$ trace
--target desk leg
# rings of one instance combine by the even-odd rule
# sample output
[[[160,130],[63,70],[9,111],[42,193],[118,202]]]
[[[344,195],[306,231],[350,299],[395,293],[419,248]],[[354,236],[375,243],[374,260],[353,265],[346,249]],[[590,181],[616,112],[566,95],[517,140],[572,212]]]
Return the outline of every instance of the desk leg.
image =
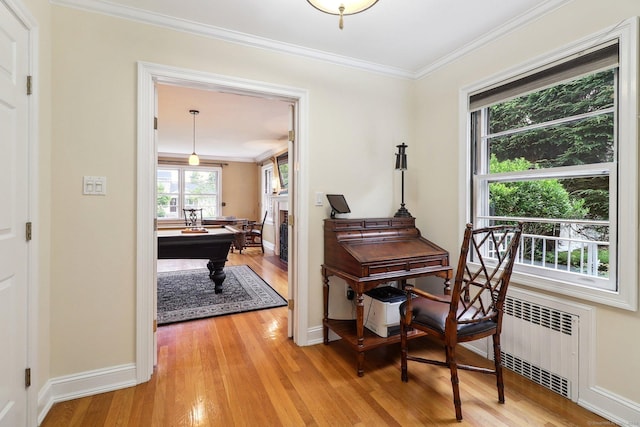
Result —
[[[323,318],[323,341],[325,345],[329,344],[328,327],[328,313],[329,291],[329,278],[325,269],[323,268],[322,272],[323,278],[323,311],[324,309]]]
[[[365,357],[364,348],[364,297],[362,292],[357,292],[356,297],[357,297],[356,308],[356,322],[357,344],[357,373],[360,378],[364,375],[364,361]]]
[[[217,262],[212,261],[214,260],[208,260],[207,267],[210,272],[209,277],[214,283],[214,293],[222,293],[222,284],[226,278],[226,274],[224,271],[224,267],[225,261]]]

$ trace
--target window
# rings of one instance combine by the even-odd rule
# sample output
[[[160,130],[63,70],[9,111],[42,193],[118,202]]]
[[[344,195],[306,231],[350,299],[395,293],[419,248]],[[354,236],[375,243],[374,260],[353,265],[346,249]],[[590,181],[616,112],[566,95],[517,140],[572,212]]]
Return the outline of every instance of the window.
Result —
[[[264,209],[268,212],[265,221],[269,223],[273,223],[273,207],[272,198],[276,191],[276,184],[274,174],[274,169],[273,162],[262,166],[262,195],[261,193],[263,211]]]
[[[174,219],[183,217],[183,209],[194,208],[203,208],[203,217],[216,217],[220,215],[221,168],[212,168],[206,167],[192,168],[159,165],[157,169],[157,218]]]
[[[581,46],[548,64],[542,64],[531,70],[522,70],[515,77],[465,92],[467,126],[466,164],[469,179],[465,191],[469,200],[466,218],[478,227],[506,222],[523,221],[524,229],[513,281],[544,289],[632,309],[636,308],[637,269],[635,259],[637,241],[635,208],[627,212],[622,206],[635,205],[637,191],[636,132],[636,62],[628,48],[631,38],[622,30],[619,35],[594,46]],[[629,31],[636,32],[635,20]]]
[[[288,171],[289,167],[288,158],[288,152],[277,157],[278,173],[280,188],[280,193],[288,193]]]

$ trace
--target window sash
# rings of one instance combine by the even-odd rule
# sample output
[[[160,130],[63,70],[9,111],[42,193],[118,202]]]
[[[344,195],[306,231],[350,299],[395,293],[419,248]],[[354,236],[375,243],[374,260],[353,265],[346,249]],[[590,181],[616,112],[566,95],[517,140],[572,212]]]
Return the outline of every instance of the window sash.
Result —
[[[211,216],[220,216],[221,212],[222,188],[222,167],[204,167],[184,166],[166,165],[162,163],[158,165],[157,170],[161,170],[176,171],[178,176],[178,190],[173,192],[158,192],[156,197],[168,196],[176,200],[176,205],[169,205],[169,215],[162,217],[164,219],[171,219],[184,218],[183,209],[192,207],[187,202],[187,198],[214,198],[214,203],[203,206],[198,206],[204,208],[211,207]],[[201,172],[214,172],[216,175],[216,187],[219,192],[209,193],[194,193],[186,190],[186,174],[192,171]],[[203,211],[203,215],[207,217],[206,211]],[[175,215],[174,213],[171,209],[175,209]],[[158,205],[156,209],[161,208]]]

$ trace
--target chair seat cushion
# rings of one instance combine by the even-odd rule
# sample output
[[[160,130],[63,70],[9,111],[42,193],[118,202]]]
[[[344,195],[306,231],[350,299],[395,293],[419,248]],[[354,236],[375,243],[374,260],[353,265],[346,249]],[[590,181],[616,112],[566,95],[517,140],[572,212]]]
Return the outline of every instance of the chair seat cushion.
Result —
[[[418,297],[412,299],[412,305],[413,315],[412,324],[422,325],[439,333],[444,334],[447,317],[449,313],[450,304],[434,301],[426,298]],[[461,337],[490,331],[496,328],[497,324],[492,320],[486,320],[477,323],[465,324],[458,324],[458,336]],[[471,319],[475,313],[475,309],[471,308],[458,320]],[[404,318],[406,311],[406,301],[399,306],[401,319]],[[458,307],[458,314],[462,313],[462,308]]]

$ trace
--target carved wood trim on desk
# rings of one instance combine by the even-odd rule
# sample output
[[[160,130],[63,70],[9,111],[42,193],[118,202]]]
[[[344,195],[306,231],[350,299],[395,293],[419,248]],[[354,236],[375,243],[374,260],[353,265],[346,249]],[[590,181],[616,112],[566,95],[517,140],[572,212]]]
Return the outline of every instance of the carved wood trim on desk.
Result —
[[[329,344],[329,328],[348,343],[357,353],[357,376],[364,376],[364,357],[365,351],[381,346],[399,342],[399,335],[382,338],[364,329],[364,293],[384,283],[397,280],[403,288],[407,279],[434,275],[445,279],[445,292],[447,292],[452,274],[448,252],[421,236],[420,232],[415,226],[415,218],[335,219],[326,219],[324,223],[324,255],[325,262],[322,266],[324,315],[323,320],[323,339],[325,344]],[[356,320],[334,320],[328,318],[330,284],[329,279],[332,275],[344,280],[352,288],[356,295]],[[411,334],[409,338],[415,338],[424,334],[416,332]]]

